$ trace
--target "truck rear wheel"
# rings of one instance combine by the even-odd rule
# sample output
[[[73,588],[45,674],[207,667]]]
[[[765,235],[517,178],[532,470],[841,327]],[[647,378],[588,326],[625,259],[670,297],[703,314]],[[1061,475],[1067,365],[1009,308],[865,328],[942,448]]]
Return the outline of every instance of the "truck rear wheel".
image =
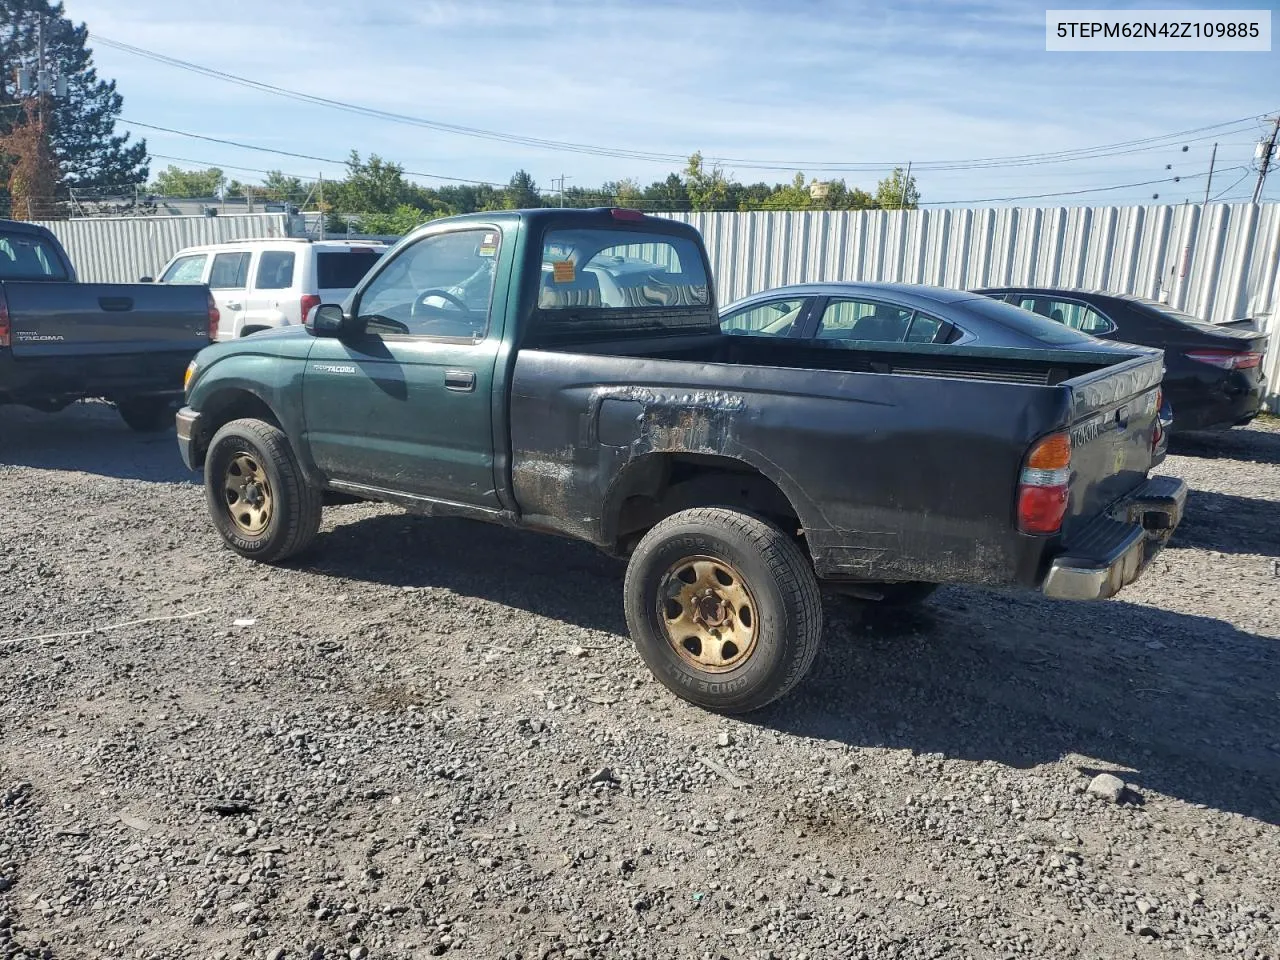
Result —
[[[138,432],[157,432],[173,426],[178,403],[166,397],[134,397],[118,400],[115,405],[123,421],[132,429]]]
[[[256,419],[238,419],[223,426],[212,438],[205,463],[205,482],[208,505],[215,527],[231,549],[247,558],[267,563],[282,561],[306,550],[317,534],[322,514],[322,494],[307,484],[285,434],[276,427]]]
[[[625,617],[639,652],[655,676],[678,696],[704,708],[723,713],[745,713],[765,706],[790,692],[808,672],[821,643],[822,611],[818,584],[811,566],[799,547],[778,528],[754,516],[724,508],[694,508],[677,513],[657,524],[643,537],[630,558],[624,585]]]

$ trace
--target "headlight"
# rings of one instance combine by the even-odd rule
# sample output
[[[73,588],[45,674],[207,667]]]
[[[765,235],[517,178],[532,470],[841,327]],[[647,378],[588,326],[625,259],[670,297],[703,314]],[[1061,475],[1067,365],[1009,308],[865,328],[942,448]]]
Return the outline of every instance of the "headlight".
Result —
[[[188,365],[185,371],[183,385],[184,393],[188,390],[190,383],[194,376],[198,368],[197,361],[193,359]]]

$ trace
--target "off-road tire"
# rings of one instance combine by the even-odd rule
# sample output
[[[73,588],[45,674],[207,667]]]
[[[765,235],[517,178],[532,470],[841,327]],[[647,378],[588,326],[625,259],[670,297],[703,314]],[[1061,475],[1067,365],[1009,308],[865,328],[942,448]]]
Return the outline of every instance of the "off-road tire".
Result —
[[[727,508],[705,507],[683,510],[661,521],[645,534],[630,557],[624,583],[624,604],[627,623],[638,651],[654,675],[676,695],[703,708],[725,714],[744,713],[760,709],[789,693],[808,673],[820,646],[823,628],[820,592],[811,564],[798,545],[777,527],[755,516]],[[740,663],[713,673],[692,665],[677,649],[678,640],[669,639],[669,614],[664,614],[664,583],[670,583],[670,571],[689,556],[719,559],[738,571],[754,603],[753,647]]]
[[[205,484],[208,507],[214,525],[229,547],[244,557],[264,563],[274,563],[299,555],[311,545],[318,531],[322,516],[322,493],[307,483],[286,436],[279,428],[260,420],[246,418],[229,422],[216,432],[209,446],[205,464]],[[246,534],[233,519],[225,498],[224,483],[229,463],[241,453],[253,457],[265,473],[273,502],[270,517],[262,531],[255,535]]]
[[[147,433],[164,431],[174,425],[174,419],[178,406],[175,401],[164,397],[132,397],[116,401],[115,406],[122,420],[134,431]]]

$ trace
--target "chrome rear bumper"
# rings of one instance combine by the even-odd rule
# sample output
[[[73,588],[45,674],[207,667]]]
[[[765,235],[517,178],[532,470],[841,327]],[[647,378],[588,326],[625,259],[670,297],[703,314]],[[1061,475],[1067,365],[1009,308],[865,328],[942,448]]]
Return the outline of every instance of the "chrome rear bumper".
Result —
[[[1159,476],[1151,479],[1113,507],[1109,514],[1101,517],[1074,538],[1064,554],[1053,560],[1041,588],[1047,596],[1061,599],[1096,600],[1109,598],[1138,579],[1142,572],[1171,536],[1184,515],[1187,486],[1181,479]]]

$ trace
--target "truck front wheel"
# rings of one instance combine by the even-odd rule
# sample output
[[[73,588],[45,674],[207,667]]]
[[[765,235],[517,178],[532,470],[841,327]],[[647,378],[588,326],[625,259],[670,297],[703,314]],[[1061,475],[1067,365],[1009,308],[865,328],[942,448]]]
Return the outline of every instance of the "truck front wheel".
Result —
[[[208,505],[214,525],[232,550],[250,559],[268,563],[284,560],[304,551],[317,535],[322,513],[322,494],[307,484],[285,434],[275,426],[256,419],[239,419],[226,424],[214,434],[205,461],[205,482]]]
[[[807,674],[821,643],[822,612],[819,588],[811,566],[799,547],[778,528],[754,516],[724,508],[694,508],[677,513],[657,524],[643,537],[630,558],[624,585],[625,612],[629,628],[640,654],[656,677],[677,695],[706,709],[724,713],[743,713],[759,709],[787,694]]]

